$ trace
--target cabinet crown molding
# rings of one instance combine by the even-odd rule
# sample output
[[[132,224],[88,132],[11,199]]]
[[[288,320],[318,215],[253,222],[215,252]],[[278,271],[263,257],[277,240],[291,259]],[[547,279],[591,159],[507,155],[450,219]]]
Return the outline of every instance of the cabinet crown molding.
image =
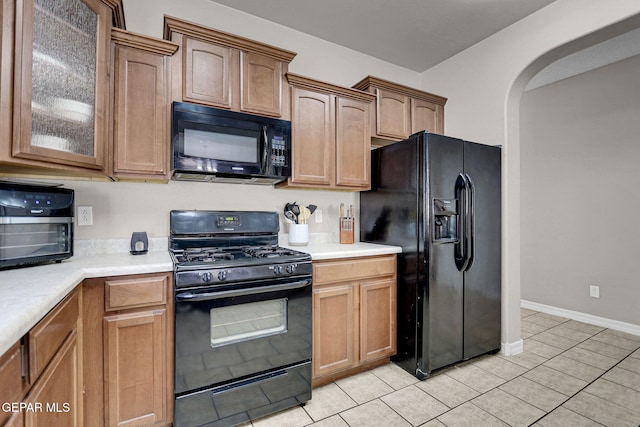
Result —
[[[409,96],[414,98],[421,99],[438,104],[443,105],[447,102],[447,98],[403,85],[379,78],[372,76],[368,76],[363,79],[351,87],[360,90],[367,90],[371,87],[389,90]]]
[[[356,99],[367,102],[373,102],[375,99],[375,95],[373,94],[356,89],[348,88],[317,80],[292,73],[287,73],[286,77],[289,84],[297,87],[328,92],[339,95],[347,96],[353,99]]]
[[[112,25],[117,28],[126,29],[126,25],[124,13],[124,9],[122,4],[122,0],[100,0],[104,3],[109,6],[112,10]]]
[[[114,43],[143,50],[150,52],[168,56],[173,55],[179,47],[179,44],[169,41],[155,38],[144,35],[123,30],[116,28],[112,28],[111,35],[111,39]]]
[[[182,34],[197,38],[202,40],[235,48],[244,51],[264,55],[287,63],[291,62],[297,53],[289,51],[242,37],[214,29],[191,22],[165,15],[164,18],[164,39],[170,40],[173,32]]]

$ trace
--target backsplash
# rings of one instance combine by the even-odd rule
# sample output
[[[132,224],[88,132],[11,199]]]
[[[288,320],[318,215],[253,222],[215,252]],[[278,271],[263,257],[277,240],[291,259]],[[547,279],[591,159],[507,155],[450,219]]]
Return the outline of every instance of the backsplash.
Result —
[[[90,256],[121,253],[126,253],[130,252],[130,239],[120,238],[114,238],[110,239],[78,239],[74,240],[74,256]],[[148,238],[148,252],[168,251],[168,237],[157,237],[155,238]]]

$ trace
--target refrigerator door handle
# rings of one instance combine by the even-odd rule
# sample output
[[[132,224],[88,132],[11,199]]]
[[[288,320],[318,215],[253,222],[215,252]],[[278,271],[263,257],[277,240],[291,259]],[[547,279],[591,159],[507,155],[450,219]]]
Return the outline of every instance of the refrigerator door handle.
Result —
[[[465,223],[466,229],[465,233],[467,261],[464,271],[468,271],[473,264],[474,258],[474,247],[475,225],[475,187],[470,176],[464,173],[467,183],[467,208]]]
[[[456,266],[458,270],[464,272],[470,268],[473,261],[473,244],[474,222],[473,209],[474,211],[474,186],[468,174],[460,173],[456,181],[455,188],[456,197],[460,202],[458,217],[458,240],[455,246],[454,254]]]
[[[468,263],[467,244],[467,224],[468,218],[467,214],[468,196],[468,182],[465,174],[460,173],[455,184],[455,195],[458,202],[458,238],[454,249],[454,253],[456,266],[459,271],[464,271],[466,268]]]

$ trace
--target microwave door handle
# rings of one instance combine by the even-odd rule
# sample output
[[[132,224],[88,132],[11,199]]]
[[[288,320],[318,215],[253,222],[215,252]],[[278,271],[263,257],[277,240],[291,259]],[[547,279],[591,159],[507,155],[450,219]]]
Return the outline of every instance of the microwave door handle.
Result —
[[[268,167],[267,163],[269,155],[268,139],[267,130],[267,126],[263,125],[261,130],[260,147],[262,157],[261,162],[261,170],[262,174],[266,174]]]

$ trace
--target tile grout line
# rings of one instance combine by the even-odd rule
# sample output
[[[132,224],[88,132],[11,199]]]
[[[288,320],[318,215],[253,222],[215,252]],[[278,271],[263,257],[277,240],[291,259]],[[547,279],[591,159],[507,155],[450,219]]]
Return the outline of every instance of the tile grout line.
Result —
[[[640,343],[638,346],[623,358],[617,361],[616,364],[607,369],[601,374],[596,378],[589,382],[583,387],[570,396],[561,403],[549,411],[547,411],[521,399],[519,397],[509,394],[513,397],[521,401],[539,409],[547,413],[530,424],[531,425],[537,423],[543,419],[557,409],[573,398],[607,373],[616,367],[625,360],[631,357],[634,352],[640,349]],[[525,372],[507,381],[511,381],[516,378],[521,377],[528,372],[559,356],[602,333],[610,329],[611,328],[603,328],[602,330],[581,341],[577,341],[577,344],[569,348],[570,349],[563,350],[550,344],[540,341],[543,344],[560,349],[562,352],[550,358],[547,358],[547,360],[533,368],[529,369]],[[532,338],[539,334],[544,332],[548,332],[554,335],[558,336],[562,338],[567,338],[549,331],[556,327],[564,324],[570,321],[572,319],[568,319],[554,326],[548,327],[544,330],[532,335],[532,336],[528,338]],[[590,418],[582,414],[577,414],[599,424],[597,421]],[[595,368],[599,368],[597,366],[591,365],[585,362],[576,361]],[[530,379],[532,381],[542,386],[549,388],[549,387],[534,380]],[[615,346],[611,344],[605,343],[606,344],[625,350],[624,348]],[[581,380],[581,378],[578,378],[570,374],[566,374],[574,378]],[[501,386],[497,386],[486,392],[488,392],[500,387]],[[547,366],[550,369],[557,371],[557,370],[551,367]],[[610,357],[606,355],[602,355],[602,356]],[[609,403],[615,404],[615,402],[611,402]],[[534,314],[525,317],[529,317]],[[593,352],[597,354],[601,353]],[[575,412],[568,409],[572,412],[576,413]],[[578,332],[583,332],[579,331],[575,330]],[[595,340],[601,342],[603,341]],[[620,386],[627,387],[622,385]],[[478,368],[482,369],[481,367]]]
[[[611,328],[602,328],[601,330],[593,334],[576,329],[574,331],[589,334],[590,336],[581,341],[575,341],[578,343],[565,350],[564,350],[542,341],[536,341],[563,351],[560,353],[549,358],[533,353],[546,359],[545,361],[531,368],[520,365],[514,362],[510,362],[526,369],[526,371],[484,392],[480,392],[472,387],[470,388],[481,394],[456,406],[451,407],[434,396],[419,388],[423,392],[427,394],[433,399],[447,407],[448,409],[437,416],[427,421],[428,422],[435,420],[439,421],[438,418],[448,413],[466,403],[470,403],[480,410],[486,413],[492,417],[506,423],[507,422],[477,406],[472,401],[485,394],[496,389],[512,380],[519,377],[523,377],[525,374],[538,367],[576,347],[581,344],[610,329]],[[356,405],[352,407],[331,415],[325,417],[315,421],[303,406],[304,411],[312,421],[311,425],[326,419],[330,418],[335,415],[338,415],[342,421],[349,425],[342,415],[345,412],[378,399],[388,408],[404,420],[411,425],[414,425],[412,423],[385,402],[382,398],[417,384],[415,383],[409,384],[398,389],[396,389],[388,382],[371,371],[374,376],[393,390],[362,403],[358,403],[348,392],[335,382],[333,383],[352,400]],[[632,357],[633,353],[639,349],[640,349],[640,343],[637,347],[624,357],[616,362],[617,363],[606,370],[596,378],[588,383],[578,391],[569,396],[561,403],[549,411],[547,411],[521,399],[520,398],[509,393],[504,392],[519,400],[545,412],[545,414],[530,424],[530,426],[540,421],[580,393],[610,371],[626,360]],[[571,319],[566,319],[553,326],[548,326],[540,325],[534,322],[531,322],[539,326],[545,327],[545,329],[527,338],[531,338],[542,333],[547,332],[561,338],[572,339],[549,331],[551,329],[563,325],[571,321]],[[446,374],[446,371],[460,365],[456,364],[444,369],[436,375]],[[625,349],[599,340],[595,340],[605,344],[625,350]],[[598,368],[598,367],[585,362],[575,360],[578,362],[583,363],[594,368]],[[540,312],[535,312],[527,316],[522,317],[523,320]],[[582,414],[577,414],[599,424],[601,424]],[[473,363],[473,359],[466,361],[462,361],[463,364]],[[544,387],[550,388],[534,380],[530,380]],[[595,352],[594,353],[607,357],[613,358],[613,357]],[[486,372],[491,373],[491,372],[478,366],[478,368]],[[459,382],[464,385],[467,385],[454,378],[450,377],[453,380]],[[566,374],[572,377],[581,380],[581,379],[570,374]],[[557,370],[548,366],[547,366],[548,369]],[[508,357],[503,359],[508,362]],[[574,410],[566,409],[574,413]],[[620,384],[622,387],[627,387],[621,384]],[[565,393],[557,392],[563,394]]]
[[[613,366],[608,369],[596,378],[590,382],[589,382],[583,387],[575,393],[569,397],[560,404],[535,421],[532,425],[542,420],[548,415],[563,405],[576,396],[581,392],[589,393],[584,390],[601,378],[607,373],[616,367],[625,360],[631,357],[632,354],[640,348],[640,345],[638,347],[622,359],[620,360]],[[577,414],[599,424],[599,422],[582,414]],[[624,409],[628,409],[616,404],[615,402],[606,401],[612,404],[618,406]],[[575,413],[576,412],[566,408],[564,408],[571,411]],[[636,410],[632,412],[637,412]],[[627,387],[622,385],[620,386]],[[640,415],[640,412],[637,413]],[[567,374],[571,376],[573,375]],[[554,368],[549,368],[552,369]],[[594,396],[597,397],[599,396]],[[605,400],[607,399],[602,399]]]

